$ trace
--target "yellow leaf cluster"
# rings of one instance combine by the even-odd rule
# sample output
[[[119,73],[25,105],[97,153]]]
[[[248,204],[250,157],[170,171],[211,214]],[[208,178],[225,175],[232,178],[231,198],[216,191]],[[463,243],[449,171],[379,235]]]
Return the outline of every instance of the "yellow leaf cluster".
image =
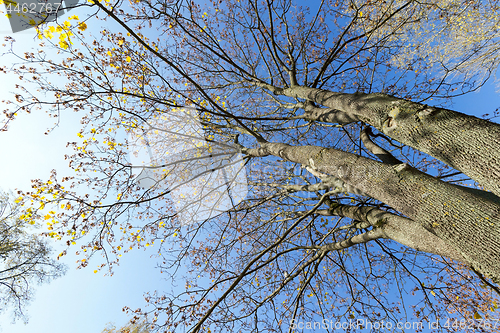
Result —
[[[80,22],[78,25],[78,29],[81,31],[85,31],[87,28],[87,24],[84,22]]]

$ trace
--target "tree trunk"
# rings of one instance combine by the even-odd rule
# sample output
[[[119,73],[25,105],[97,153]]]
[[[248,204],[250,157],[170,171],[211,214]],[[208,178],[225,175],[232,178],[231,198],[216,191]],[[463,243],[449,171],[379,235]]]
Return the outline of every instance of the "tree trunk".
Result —
[[[347,217],[361,222],[365,222],[373,227],[382,229],[386,238],[390,239],[416,250],[444,256],[463,263],[469,264],[462,255],[461,255],[452,247],[422,226],[422,224],[407,218],[403,217],[372,207],[361,207],[338,204],[326,210],[319,210],[315,213],[328,216],[338,216]]]
[[[307,87],[298,86],[285,89],[274,89],[275,94],[305,99],[327,107],[324,112],[329,115],[332,109],[339,110],[375,127],[380,131],[392,138],[440,160],[453,168],[462,172],[495,194],[500,196],[500,125],[495,123],[458,112],[429,106],[404,100],[380,93],[370,94],[357,93],[353,94],[338,93]],[[314,114],[318,120],[328,119],[316,109]]]
[[[263,143],[260,149],[251,150],[261,156],[265,153],[278,156],[292,162],[300,163],[320,172],[337,177],[370,196],[385,203],[421,225],[454,249],[475,269],[496,282],[500,282],[500,206],[496,200],[490,200],[472,191],[465,190],[460,186],[451,185],[417,170],[405,164],[392,166],[379,162],[335,149],[312,146],[302,146],[294,147],[281,143]]]

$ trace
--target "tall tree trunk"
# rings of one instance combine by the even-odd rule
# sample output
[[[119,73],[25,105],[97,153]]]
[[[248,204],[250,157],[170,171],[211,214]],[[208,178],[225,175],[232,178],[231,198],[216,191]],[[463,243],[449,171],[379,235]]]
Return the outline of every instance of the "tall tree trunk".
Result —
[[[327,216],[340,216],[363,222],[376,228],[381,228],[386,238],[390,239],[416,250],[435,254],[447,257],[460,262],[470,265],[454,248],[446,243],[441,239],[423,227],[421,223],[412,220],[374,207],[361,207],[339,204],[337,204],[326,210],[318,210],[315,213]]]
[[[324,114],[331,114],[333,108],[373,126],[390,137],[402,143],[432,156],[467,175],[487,189],[500,196],[500,125],[495,123],[458,112],[429,106],[404,100],[380,93],[368,94],[357,93],[353,94],[337,93],[308,87],[297,86],[284,89],[271,88],[275,94],[305,99],[327,107]],[[318,120],[325,120],[324,116],[316,109],[314,113]]]
[[[340,179],[370,196],[387,204],[411,219],[420,223],[425,228],[461,254],[470,265],[485,276],[490,277],[496,282],[500,282],[500,206],[496,200],[491,200],[473,191],[469,191],[459,186],[452,185],[435,178],[405,164],[389,165],[335,149],[312,146],[291,146],[281,143],[262,143],[261,148],[248,150],[245,153],[256,156],[275,155],[292,162],[300,163],[313,169]]]

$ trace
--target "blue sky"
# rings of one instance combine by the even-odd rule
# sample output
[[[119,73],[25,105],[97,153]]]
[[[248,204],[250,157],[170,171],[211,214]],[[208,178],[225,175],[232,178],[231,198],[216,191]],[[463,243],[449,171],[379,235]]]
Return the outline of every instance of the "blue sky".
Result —
[[[35,299],[26,310],[30,319],[27,326],[20,322],[12,325],[7,313],[0,316],[0,326],[3,332],[46,332],[57,333],[68,332],[79,333],[100,332],[108,322],[114,322],[119,326],[127,322],[128,316],[120,310],[126,305],[132,308],[144,306],[143,293],[147,291],[170,289],[170,282],[163,280],[159,270],[155,269],[155,259],[150,258],[156,251],[151,246],[148,251],[138,250],[129,253],[122,257],[121,265],[116,267],[114,276],[103,276],[103,272],[93,273],[94,267],[101,263],[100,258],[92,260],[86,269],[76,270],[76,256],[70,254],[62,259],[70,267],[67,274],[51,283],[36,287]],[[74,141],[80,126],[78,114],[64,114],[58,127],[49,135],[44,135],[45,130],[54,123],[43,111],[29,115],[21,115],[11,126],[8,132],[0,132],[0,155],[2,159],[0,166],[0,185],[4,190],[15,189],[30,190],[30,180],[36,178],[47,179],[52,169],[57,169],[60,174],[68,173],[67,163],[64,159],[64,154],[71,152],[66,147],[66,141]],[[468,114],[478,116],[487,113],[491,113],[500,106],[500,98],[492,81],[478,92],[456,98],[450,108]],[[33,29],[13,35],[21,45],[36,47],[37,42],[33,41]],[[0,101],[9,97],[8,92],[14,90],[15,79],[7,80],[2,76],[0,95]],[[7,35],[9,30],[6,18],[2,16],[0,20],[0,37]],[[57,254],[65,246],[55,243],[54,247]]]
[[[95,267],[103,261],[101,257],[94,258],[85,269],[76,270],[77,257],[71,252],[60,260],[68,265],[68,271],[66,275],[48,284],[36,286],[34,301],[25,309],[30,322],[26,325],[19,321],[12,325],[8,310],[0,316],[0,329],[4,332],[51,332],[55,333],[70,332],[101,332],[107,322],[113,322],[118,326],[126,324],[129,318],[121,309],[126,305],[133,309],[144,306],[143,292],[158,290],[170,289],[170,284],[164,280],[159,270],[155,268],[156,260],[149,257],[157,252],[152,246],[147,251],[139,250],[130,252],[121,258],[120,266],[116,267],[114,276],[104,276],[104,272],[93,273]],[[66,142],[77,139],[76,134],[80,129],[80,116],[75,113],[66,113],[61,117],[59,126],[49,135],[44,135],[45,129],[53,127],[54,119],[48,117],[44,111],[21,115],[9,128],[8,132],[0,132],[0,155],[2,159],[0,166],[0,185],[3,190],[13,190],[17,188],[26,191],[31,188],[31,179],[47,179],[52,169],[58,170],[61,174],[69,172],[68,161],[64,161],[64,154],[68,154],[72,151],[66,147]],[[5,16],[0,17],[0,38],[9,35],[15,37],[17,46],[36,47],[38,43],[33,40],[34,30],[11,34],[9,24]],[[11,97],[9,92],[13,91],[16,80],[15,76],[2,77],[0,95],[0,101]],[[54,242],[53,247],[55,256],[65,248],[63,243]],[[8,65],[6,57],[2,57],[2,65]]]
[[[69,268],[67,274],[51,283],[36,287],[35,299],[26,310],[30,318],[28,326],[18,322],[13,326],[7,312],[0,317],[0,327],[6,332],[82,332],[100,332],[108,321],[121,325],[129,319],[121,310],[123,306],[127,305],[134,309],[144,305],[143,292],[156,289],[163,289],[166,283],[155,266],[155,260],[149,257],[156,252],[152,247],[147,251],[139,250],[133,251],[122,257],[121,265],[117,267],[113,276],[104,276],[104,272],[92,273],[102,258],[97,257],[91,260],[87,269],[76,270],[76,256],[71,253],[61,259]],[[0,154],[5,157],[0,167],[0,183],[5,190],[19,188],[27,191],[30,187],[30,179],[39,178],[45,179],[53,168],[63,172],[67,167],[67,161],[64,161],[64,153],[68,153],[65,142],[69,140],[74,140],[79,124],[77,117],[63,117],[61,124],[52,134],[47,136],[43,134],[46,128],[53,123],[44,113],[21,116],[11,127],[8,132],[0,133]],[[55,242],[53,246],[57,255],[64,248],[64,244]]]

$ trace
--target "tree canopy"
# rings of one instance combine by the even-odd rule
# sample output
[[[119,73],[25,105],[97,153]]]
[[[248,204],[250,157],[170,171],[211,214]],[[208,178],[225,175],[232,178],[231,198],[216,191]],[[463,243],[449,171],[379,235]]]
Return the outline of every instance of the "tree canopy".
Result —
[[[88,8],[97,12],[82,20],[76,14],[66,21],[39,27],[40,50],[19,57],[20,65],[10,70],[38,85],[38,93],[30,86],[21,87],[6,116],[9,123],[22,111],[46,110],[56,118],[71,110],[82,113],[82,129],[73,143],[75,154],[66,158],[75,175],[51,175],[50,180],[37,180],[24,198],[34,206],[24,218],[27,222],[43,218],[45,207],[58,207],[46,236],[66,241],[70,249],[79,243],[82,268],[96,252],[104,255],[103,269],[112,267],[123,254],[135,248],[156,247],[161,263],[160,267],[176,286],[171,292],[153,291],[146,299],[150,307],[133,311],[136,320],[145,315],[156,330],[227,331],[291,331],[298,322],[319,322],[326,317],[335,323],[358,319],[368,322],[441,322],[443,331],[456,330],[449,322],[463,319],[471,330],[488,330],[484,323],[498,318],[498,283],[500,279],[500,127],[497,123],[444,108],[453,96],[474,90],[485,81],[481,71],[492,72],[498,64],[494,59],[473,75],[452,76],[468,64],[470,70],[494,51],[495,32],[477,30],[479,41],[463,41],[463,53],[440,54],[439,62],[448,72],[436,70],[437,60],[430,51],[435,44],[446,50],[454,48],[433,27],[457,29],[470,12],[487,22],[498,9],[493,2],[467,2],[470,10],[458,11],[459,0],[425,4],[414,1],[323,1],[309,7],[297,1],[263,2],[237,0],[202,4],[185,1],[110,2],[88,2]],[[111,26],[96,33],[97,16]],[[181,274],[186,284],[182,293],[177,286]],[[8,45],[15,55],[15,43],[10,39]]]
[[[498,53],[498,45],[500,34],[498,12],[500,3],[496,0],[484,1],[439,0],[425,6],[409,6],[394,19],[388,22],[377,30],[376,34],[383,34],[399,26],[399,30],[390,37],[399,43],[400,47],[399,52],[391,59],[391,63],[400,68],[409,68],[416,62],[423,62],[430,66],[438,77],[449,79],[453,78],[474,84],[469,89],[478,89],[487,78],[494,77],[499,65]],[[363,26],[365,30],[372,29],[376,24],[378,18],[393,5],[405,5],[405,1],[392,1],[363,8]],[[412,18],[410,22],[400,23],[408,18]],[[362,2],[358,6],[363,7]]]

